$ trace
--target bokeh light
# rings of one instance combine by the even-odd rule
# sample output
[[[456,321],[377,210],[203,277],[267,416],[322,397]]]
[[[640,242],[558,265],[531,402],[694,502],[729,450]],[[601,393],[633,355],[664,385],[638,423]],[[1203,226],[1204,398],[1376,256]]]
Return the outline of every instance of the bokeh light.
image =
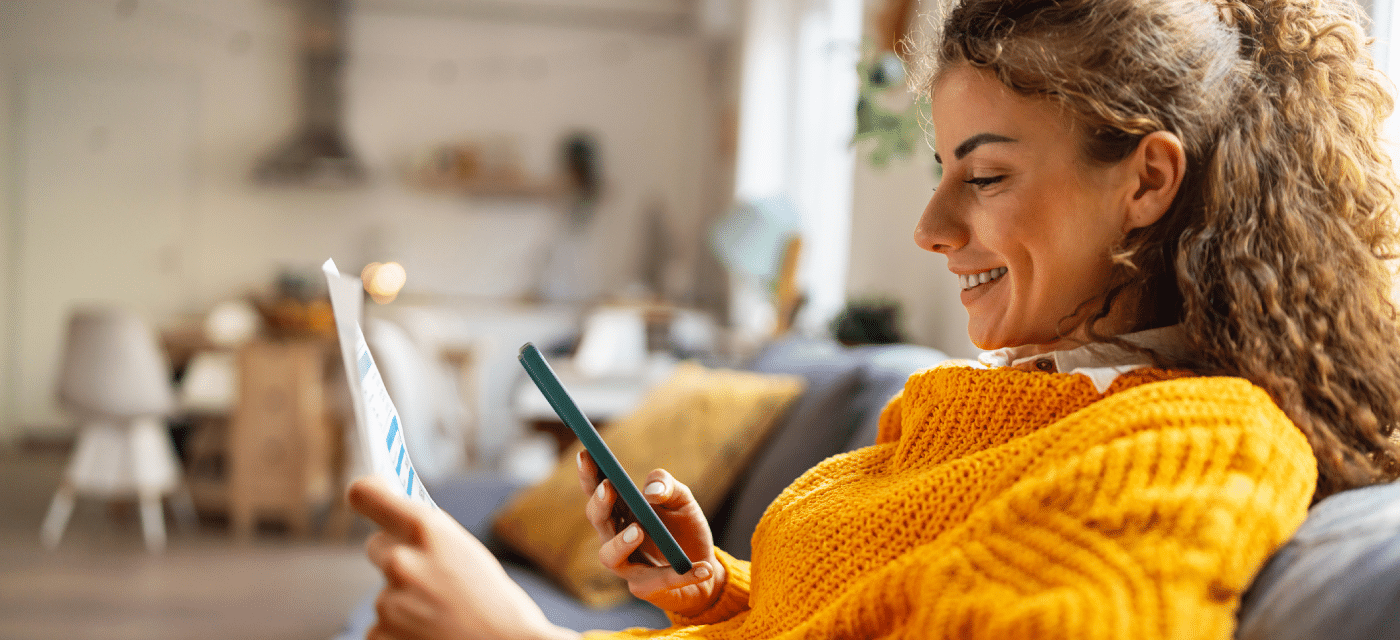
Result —
[[[383,304],[389,303],[395,299],[406,283],[406,271],[403,266],[396,262],[381,263],[373,262],[362,268],[361,277],[365,289],[376,303]]]

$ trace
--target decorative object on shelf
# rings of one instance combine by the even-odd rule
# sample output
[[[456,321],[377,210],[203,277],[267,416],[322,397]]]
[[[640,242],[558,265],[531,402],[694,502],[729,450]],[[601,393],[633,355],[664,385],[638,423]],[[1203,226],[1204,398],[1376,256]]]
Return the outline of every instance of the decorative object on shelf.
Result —
[[[279,273],[273,293],[269,296],[254,297],[252,301],[263,320],[270,337],[277,339],[288,338],[329,338],[334,336],[334,320],[329,301],[323,283],[317,281],[315,272],[300,268],[286,267]]]
[[[599,145],[595,137],[587,132],[575,132],[565,136],[561,145],[561,164],[566,180],[565,188],[570,198],[569,222],[571,230],[581,230],[589,224],[596,209],[603,187],[603,180]]]
[[[481,197],[523,197],[550,198],[559,196],[563,190],[556,180],[534,178],[528,175],[522,167],[516,141],[509,136],[496,135],[438,145],[424,153],[410,164],[406,178],[411,185],[425,190],[455,192]]]
[[[605,180],[602,174],[600,145],[595,136],[586,132],[574,132],[564,136],[559,147],[560,170],[563,177],[560,193],[564,197],[565,216],[548,246],[539,271],[538,295],[543,300],[557,302],[579,302],[593,300],[603,292],[600,257],[605,254],[608,239],[600,237],[594,222],[605,188]]]

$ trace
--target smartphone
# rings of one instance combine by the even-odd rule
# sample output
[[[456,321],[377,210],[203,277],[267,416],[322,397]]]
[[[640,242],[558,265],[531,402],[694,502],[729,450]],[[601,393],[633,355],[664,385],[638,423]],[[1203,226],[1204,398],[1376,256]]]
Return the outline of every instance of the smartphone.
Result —
[[[673,536],[624,470],[595,428],[573,401],[552,369],[535,346],[527,342],[519,350],[519,359],[528,374],[560,418],[578,437],[605,478],[609,480],[622,501],[614,503],[613,523],[616,531],[620,531],[631,519],[639,523],[676,573],[683,574],[690,572],[692,564]],[[619,507],[626,508],[631,514],[619,513]]]

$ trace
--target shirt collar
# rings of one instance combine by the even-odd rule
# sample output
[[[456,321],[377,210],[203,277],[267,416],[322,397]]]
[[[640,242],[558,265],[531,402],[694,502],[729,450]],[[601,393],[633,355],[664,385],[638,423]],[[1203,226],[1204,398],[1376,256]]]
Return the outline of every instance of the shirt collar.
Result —
[[[1074,348],[1044,353],[1035,353],[1035,344],[999,349],[982,353],[978,358],[981,363],[992,368],[1011,367],[1030,371],[1043,370],[1085,375],[1092,381],[1099,393],[1103,393],[1120,374],[1154,364],[1150,356],[1116,345],[1104,343],[1090,343]],[[1179,360],[1186,354],[1184,329],[1179,325],[1146,330],[1118,336],[1123,341],[1136,346],[1150,349],[1170,360]]]

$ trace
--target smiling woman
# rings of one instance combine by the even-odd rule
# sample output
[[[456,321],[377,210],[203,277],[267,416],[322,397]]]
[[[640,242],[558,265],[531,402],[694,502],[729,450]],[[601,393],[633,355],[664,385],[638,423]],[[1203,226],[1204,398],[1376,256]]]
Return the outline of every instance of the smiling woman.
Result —
[[[1400,359],[1387,258],[1396,255],[1396,179],[1378,134],[1394,103],[1365,49],[1356,6],[1348,2],[1095,0],[1066,2],[965,2],[949,13],[941,40],[923,58],[915,82],[935,95],[933,119],[939,138],[974,141],[987,132],[1021,142],[956,148],[950,168],[966,182],[946,199],[936,193],[920,223],[920,245],[949,255],[950,269],[986,268],[987,251],[1031,269],[1016,282],[1018,267],[1009,263],[1004,296],[963,296],[973,317],[969,330],[989,348],[1031,343],[1010,357],[1086,340],[1129,346],[1117,336],[1133,331],[1176,325],[1183,335],[1185,359],[1168,362],[1157,352],[1154,362],[1242,377],[1266,390],[1308,437],[1320,467],[1315,499],[1397,475],[1400,457],[1387,436],[1400,421]],[[956,212],[986,231],[962,252],[926,236],[933,221],[957,219]],[[1014,334],[1026,318],[1055,313],[1055,331]],[[1068,24],[1081,33],[1115,34],[1095,39],[1066,38]],[[1045,264],[1059,264],[1060,273],[1045,274]]]
[[[695,567],[685,574],[629,560],[646,536],[609,524],[614,491],[595,482],[592,461],[579,458],[579,478],[604,565],[628,581],[632,592],[666,610],[675,627],[621,632],[628,637],[1231,638],[1242,593],[1265,560],[1292,535],[1317,497],[1397,477],[1400,456],[1388,438],[1400,421],[1400,342],[1385,261],[1396,248],[1396,179],[1379,142],[1380,123],[1394,105],[1363,47],[1354,7],[1341,0],[962,0],[948,12],[934,47],[921,57],[943,178],[915,228],[916,243],[942,255],[961,282],[971,338],[988,351],[980,363],[954,363],[915,374],[884,409],[876,445],[825,459],[770,504],[753,536],[751,564],[714,548],[690,490],[659,468],[646,478],[647,497],[687,551]],[[370,542],[370,555],[387,576],[373,638],[569,637],[548,623],[477,542],[449,520],[368,479],[352,487],[351,502],[386,528]]]
[[[947,255],[949,269],[963,278],[962,302],[970,313],[969,334],[975,345],[985,349],[1030,345],[1046,352],[1089,341],[1086,303],[1106,294],[1112,273],[1111,249],[1129,232],[1157,222],[1173,201],[1186,167],[1181,143],[1174,134],[1159,131],[1146,138],[1130,158],[1111,165],[1087,162],[1081,157],[1078,131],[1054,102],[1013,93],[990,73],[962,64],[945,69],[933,90],[932,117],[935,138],[943,148],[956,144],[948,161],[940,151],[935,157],[943,166],[942,180],[916,228],[916,242],[925,249]],[[1106,328],[1110,335],[1129,332],[1136,324],[1137,311],[1122,303]]]

